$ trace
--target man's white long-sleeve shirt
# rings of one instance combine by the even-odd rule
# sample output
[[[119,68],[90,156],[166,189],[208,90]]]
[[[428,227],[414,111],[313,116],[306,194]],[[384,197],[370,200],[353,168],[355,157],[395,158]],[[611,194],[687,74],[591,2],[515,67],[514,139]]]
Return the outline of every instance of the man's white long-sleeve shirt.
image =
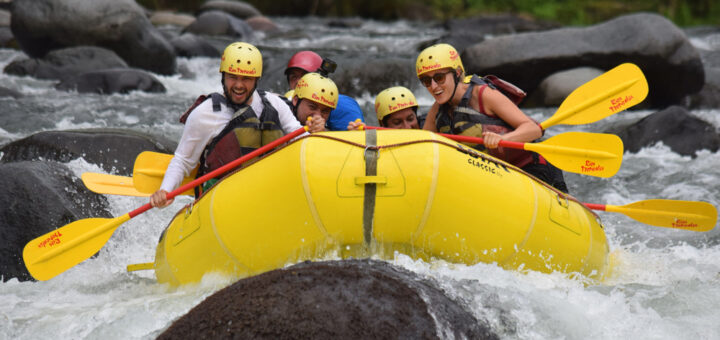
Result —
[[[222,102],[220,111],[212,111],[212,99],[208,98],[193,110],[188,117],[184,127],[183,133],[173,157],[167,168],[160,189],[170,192],[179,186],[184,178],[196,167],[203,151],[210,141],[222,131],[232,118],[234,111]],[[275,94],[266,92],[266,99],[277,111],[282,130],[286,134],[296,130],[302,127],[286,103]],[[264,107],[262,100],[257,90],[253,92],[252,102],[250,106],[259,119]]]

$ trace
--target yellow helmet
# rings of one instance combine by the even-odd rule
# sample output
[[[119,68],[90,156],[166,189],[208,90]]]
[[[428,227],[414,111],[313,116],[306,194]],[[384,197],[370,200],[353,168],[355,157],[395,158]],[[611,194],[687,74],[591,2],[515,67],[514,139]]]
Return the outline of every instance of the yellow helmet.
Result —
[[[388,115],[406,108],[410,108],[418,106],[415,96],[409,89],[401,86],[396,86],[384,90],[377,95],[375,99],[375,109],[378,120],[380,122]]]
[[[459,55],[455,48],[448,44],[436,44],[425,49],[418,55],[416,63],[416,72],[418,77],[425,73],[436,70],[446,68],[451,68],[454,70],[458,67],[460,67],[463,73],[465,71]]]
[[[260,77],[262,74],[262,56],[259,50],[253,45],[243,42],[236,42],[227,46],[222,55],[220,68],[220,72],[225,72],[237,75],[253,77]]]
[[[301,99],[307,99],[317,103],[331,107],[335,110],[338,100],[338,89],[334,82],[328,78],[316,73],[307,73],[299,80],[294,90],[297,97]]]
[[[288,99],[292,99],[295,93],[295,90],[293,89],[288,91],[283,95],[283,96]]]

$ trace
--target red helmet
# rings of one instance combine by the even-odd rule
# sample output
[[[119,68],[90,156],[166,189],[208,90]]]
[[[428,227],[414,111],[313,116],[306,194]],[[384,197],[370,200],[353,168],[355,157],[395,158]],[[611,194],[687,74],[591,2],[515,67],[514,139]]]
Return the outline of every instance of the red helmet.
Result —
[[[315,72],[321,67],[323,60],[321,56],[314,52],[310,51],[300,51],[291,57],[286,68],[285,72],[286,76],[291,68],[299,68],[304,70],[307,72]]]

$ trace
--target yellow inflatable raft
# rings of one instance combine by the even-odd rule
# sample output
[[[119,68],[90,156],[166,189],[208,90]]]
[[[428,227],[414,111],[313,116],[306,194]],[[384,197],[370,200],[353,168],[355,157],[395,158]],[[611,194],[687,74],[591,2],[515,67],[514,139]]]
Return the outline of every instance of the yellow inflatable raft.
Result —
[[[335,256],[348,257],[380,256],[389,257],[398,252],[426,260],[438,259],[471,265],[479,262],[496,263],[505,268],[543,271],[576,272],[599,279],[606,271],[608,248],[605,233],[597,216],[580,204],[503,162],[432,133],[419,130],[370,130],[347,132],[330,132],[302,138],[255,163],[227,176],[192,204],[182,209],[174,218],[163,234],[157,248],[154,266],[158,281],[175,285],[200,281],[205,273],[216,272],[241,278],[280,268],[290,263]]]

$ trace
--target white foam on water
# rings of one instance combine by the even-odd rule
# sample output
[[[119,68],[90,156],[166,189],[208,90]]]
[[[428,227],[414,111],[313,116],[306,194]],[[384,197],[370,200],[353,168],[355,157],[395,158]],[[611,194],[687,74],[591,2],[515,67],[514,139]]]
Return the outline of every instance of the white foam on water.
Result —
[[[604,222],[611,249],[613,268],[609,278],[599,283],[565,274],[505,270],[493,264],[459,265],[440,261],[426,262],[399,255],[391,262],[433,280],[505,339],[720,339],[720,260],[720,228],[700,233],[644,225],[618,213],[598,212]],[[153,261],[159,235],[174,215],[190,198],[180,198],[166,209],[151,209],[120,226],[98,255],[45,282],[18,282],[15,278],[0,284],[0,339],[152,339],[206,297],[232,282],[230,278],[210,273],[198,284],[172,288],[155,282],[152,271],[126,272],[126,265]],[[3,86],[22,92],[26,97],[10,102],[20,118],[0,126],[0,140],[13,140],[43,130],[108,127],[156,132],[177,141],[183,128],[176,120],[198,95],[220,90],[216,59],[208,58],[177,58],[182,74],[170,76],[156,75],[168,90],[164,94],[86,95],[54,91],[54,82],[0,74]],[[622,205],[641,200],[656,198],[705,201],[720,207],[720,154],[701,150],[695,158],[680,156],[661,143],[624,155],[622,170],[609,180],[565,174],[573,194],[583,202]],[[419,43],[438,37],[442,30],[428,30],[411,35],[414,25],[407,23],[364,22],[358,35],[351,30],[328,28],[324,20],[310,22],[308,32],[333,32],[325,38],[279,38],[272,40],[273,46],[295,50],[347,41],[341,48],[351,51],[368,48],[393,53],[407,53]],[[557,126],[548,131],[549,135],[570,131],[599,131],[614,124],[633,121],[653,112],[631,110],[585,126]],[[120,216],[147,203],[147,198],[106,196],[111,216]],[[66,163],[79,176],[85,171],[104,172],[101,168],[81,159]],[[720,128],[720,110],[692,110],[693,114]],[[0,64],[2,68],[23,53],[0,48]],[[430,106],[432,98],[419,84],[415,93],[421,106]],[[539,122],[555,113],[553,108],[528,111]],[[373,93],[358,98],[362,106],[372,107]],[[291,20],[277,20],[283,30],[299,23]],[[714,49],[715,43],[701,39],[692,44]]]

